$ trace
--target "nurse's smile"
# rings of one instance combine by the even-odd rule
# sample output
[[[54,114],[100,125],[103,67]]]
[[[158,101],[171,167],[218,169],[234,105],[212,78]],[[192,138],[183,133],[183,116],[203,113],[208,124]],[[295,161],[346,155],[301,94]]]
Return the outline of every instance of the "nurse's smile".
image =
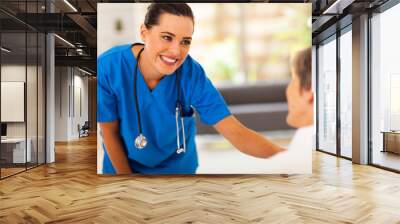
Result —
[[[165,65],[170,66],[175,66],[177,61],[179,60],[173,57],[170,57],[161,55],[160,57],[162,62],[164,62]]]

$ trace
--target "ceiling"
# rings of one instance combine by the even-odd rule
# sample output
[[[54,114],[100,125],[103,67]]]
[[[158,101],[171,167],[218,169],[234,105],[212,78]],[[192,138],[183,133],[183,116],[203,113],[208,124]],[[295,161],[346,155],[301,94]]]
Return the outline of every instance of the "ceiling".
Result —
[[[339,29],[341,29],[348,25],[352,23],[352,18],[366,12],[372,11],[388,1],[389,0],[312,0],[312,34],[313,44],[316,44],[322,40],[325,39],[333,34]]]
[[[36,57],[38,51],[44,49],[44,45],[36,40],[43,40],[44,35],[38,35],[44,32],[52,32],[56,34],[55,41],[55,45],[56,65],[71,66],[78,66],[93,72],[96,72],[96,29],[97,23],[96,10],[97,0],[48,0],[47,9],[45,0],[1,0],[0,5],[0,26],[2,31],[1,40],[3,46],[12,51],[8,53],[2,51],[2,55],[8,54],[2,57],[2,61],[6,61],[10,63],[24,63],[28,58],[28,63]]]
[[[2,46],[12,49],[12,53],[8,54],[8,58],[17,60],[19,58],[23,58],[27,52],[29,56],[37,51],[36,35],[27,34],[27,41],[25,38],[25,29],[29,32],[37,31],[42,32],[54,32],[59,36],[55,38],[55,43],[56,65],[65,65],[85,67],[96,72],[97,31],[96,33],[97,21],[97,3],[102,2],[134,2],[132,1],[102,0],[47,0],[48,4],[46,5],[45,0],[0,0],[0,24],[2,32]],[[312,2],[312,15],[313,26],[312,30],[313,42],[317,41],[335,31],[332,27],[340,20],[346,17],[355,16],[361,12],[373,9],[385,3],[388,0],[277,0],[261,1],[256,0],[250,2]],[[25,51],[25,42],[29,44]]]

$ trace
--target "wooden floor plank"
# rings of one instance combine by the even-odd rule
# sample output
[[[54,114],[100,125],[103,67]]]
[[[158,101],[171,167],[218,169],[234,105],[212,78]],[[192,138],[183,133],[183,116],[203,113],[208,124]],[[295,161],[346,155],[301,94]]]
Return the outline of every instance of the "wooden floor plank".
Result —
[[[166,176],[101,176],[96,174],[96,140],[94,136],[67,143],[56,144],[56,163],[42,166],[0,181],[0,223],[375,223],[400,223],[400,175],[369,166],[356,165],[347,160],[340,159],[320,152],[313,152],[313,175],[209,175],[187,176],[178,175]]]

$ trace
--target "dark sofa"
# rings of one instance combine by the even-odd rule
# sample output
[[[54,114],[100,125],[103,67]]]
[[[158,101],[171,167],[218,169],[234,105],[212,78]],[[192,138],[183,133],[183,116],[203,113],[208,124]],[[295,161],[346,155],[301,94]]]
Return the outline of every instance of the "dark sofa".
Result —
[[[256,131],[266,131],[292,129],[286,123],[286,118],[288,110],[286,100],[285,90],[288,83],[286,82],[276,82],[272,83],[254,84],[249,85],[224,87],[218,88],[227,103],[232,114],[247,127]],[[208,126],[202,123],[197,114],[196,118],[197,126],[197,134],[213,134],[217,133],[212,126]]]

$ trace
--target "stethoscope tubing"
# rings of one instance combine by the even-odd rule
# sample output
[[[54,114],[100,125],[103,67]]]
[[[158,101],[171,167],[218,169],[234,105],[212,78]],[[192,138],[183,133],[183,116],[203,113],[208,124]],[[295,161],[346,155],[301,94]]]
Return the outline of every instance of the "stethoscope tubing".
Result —
[[[183,115],[182,110],[183,112],[182,104],[180,101],[181,96],[180,81],[179,72],[177,68],[176,73],[177,96],[175,112],[175,117],[177,137],[177,148],[176,152],[179,154],[186,151],[185,129],[184,124]],[[144,148],[147,144],[147,140],[142,131],[141,116],[139,108],[139,103],[137,91],[137,73],[140,57],[144,49],[144,47],[138,52],[137,59],[134,74],[134,88],[135,102],[135,106],[137,114],[138,125],[139,131],[139,136],[136,137],[135,142],[135,146],[138,150]],[[181,147],[181,143],[179,127],[179,119],[181,124],[183,137],[183,148]],[[179,118],[180,115],[180,120]]]

